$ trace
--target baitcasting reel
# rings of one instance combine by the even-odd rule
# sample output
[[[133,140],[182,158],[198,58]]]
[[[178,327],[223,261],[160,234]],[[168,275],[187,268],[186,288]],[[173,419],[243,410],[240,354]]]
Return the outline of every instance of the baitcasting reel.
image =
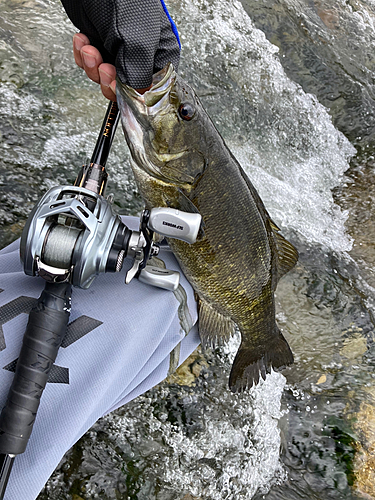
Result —
[[[34,276],[38,275],[50,282],[70,282],[73,286],[88,288],[96,276],[104,272],[117,272],[121,270],[125,256],[135,259],[133,265],[126,275],[126,284],[136,276],[140,281],[169,290],[175,290],[179,283],[179,273],[147,265],[148,259],[159,253],[159,246],[152,241],[154,231],[167,237],[175,238],[191,243],[195,242],[201,223],[201,214],[186,213],[172,208],[155,208],[150,211],[146,210],[142,213],[139,231],[131,231],[113,211],[109,200],[91,190],[77,186],[59,186],[49,190],[34,208],[26,224],[21,240],[21,257],[26,275]]]
[[[129,283],[134,277],[146,283],[169,290],[177,290],[180,273],[148,265],[149,258],[158,254],[159,248],[153,241],[154,232],[194,244],[201,224],[201,216],[169,208],[156,208],[144,211],[141,217],[139,231],[131,231],[112,210],[111,200],[104,197],[107,177],[105,166],[119,119],[119,111],[116,102],[110,102],[94,151],[89,164],[83,166],[73,186],[61,186],[50,189],[33,209],[27,221],[22,235],[20,250],[25,273],[32,276],[39,275],[47,281],[36,306],[30,313],[16,370],[6,403],[0,414],[0,499],[3,499],[15,457],[25,451],[33,426],[43,390],[46,386],[50,372],[66,332],[70,315],[71,293],[72,285],[82,288],[88,288],[99,273],[106,272],[121,271],[125,257],[133,258],[133,265],[126,274],[125,282]]]

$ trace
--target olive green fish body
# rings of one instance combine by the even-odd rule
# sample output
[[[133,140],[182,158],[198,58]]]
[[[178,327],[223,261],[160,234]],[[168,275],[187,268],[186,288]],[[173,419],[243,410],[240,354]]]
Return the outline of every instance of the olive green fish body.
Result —
[[[259,372],[264,378],[271,368],[280,368],[294,361],[288,345],[275,323],[274,291],[280,276],[293,266],[297,259],[297,254],[293,246],[279,235],[278,229],[272,222],[257,193],[240,166],[228,149],[192,89],[173,72],[167,70],[164,85],[159,91],[163,97],[150,94],[143,99],[157,102],[156,106],[144,104],[146,111],[142,113],[141,102],[129,87],[120,87],[119,99],[124,130],[134,161],[133,169],[140,192],[149,208],[157,206],[169,206],[183,210],[200,212],[204,221],[196,243],[191,244],[175,239],[169,239],[169,243],[184,273],[197,294],[199,302],[199,330],[203,346],[215,344],[228,337],[236,324],[241,332],[241,344],[232,368],[229,385],[233,391],[240,391],[259,381]],[[185,118],[184,113],[193,115]]]

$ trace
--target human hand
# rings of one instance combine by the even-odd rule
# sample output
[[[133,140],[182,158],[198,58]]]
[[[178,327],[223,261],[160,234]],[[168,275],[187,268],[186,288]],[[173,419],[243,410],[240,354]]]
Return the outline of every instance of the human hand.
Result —
[[[100,84],[102,94],[108,99],[112,101],[116,101],[116,80],[116,69],[114,65],[108,63],[104,63],[101,54],[94,46],[90,45],[90,42],[87,36],[81,33],[78,33],[73,36],[73,51],[76,64],[84,70],[89,78],[93,81]]]
[[[114,65],[108,63],[104,63],[101,54],[94,46],[90,45],[90,42],[87,36],[82,33],[78,33],[73,36],[73,51],[76,64],[84,70],[89,78],[93,81],[100,84],[102,94],[108,99],[112,101],[116,101],[116,69]],[[146,88],[136,89],[141,95],[152,87],[151,86]]]

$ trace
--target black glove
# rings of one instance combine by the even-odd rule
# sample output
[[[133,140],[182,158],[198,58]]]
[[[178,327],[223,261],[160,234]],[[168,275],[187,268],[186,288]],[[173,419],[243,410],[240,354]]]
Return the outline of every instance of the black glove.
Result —
[[[114,64],[118,75],[121,81],[135,88],[146,88],[152,84],[152,75],[161,69],[170,62],[178,69],[180,53],[180,48],[177,31],[166,10],[162,0],[61,0],[64,7],[73,24],[84,34],[89,38],[91,44],[98,49],[102,56],[104,62]]]

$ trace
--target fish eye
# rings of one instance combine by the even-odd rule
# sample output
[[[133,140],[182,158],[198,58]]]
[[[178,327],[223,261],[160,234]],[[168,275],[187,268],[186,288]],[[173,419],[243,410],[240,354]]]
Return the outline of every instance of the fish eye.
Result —
[[[187,103],[182,103],[184,104],[181,104],[178,111],[181,118],[188,121],[192,119],[195,113],[195,109],[191,104]]]

